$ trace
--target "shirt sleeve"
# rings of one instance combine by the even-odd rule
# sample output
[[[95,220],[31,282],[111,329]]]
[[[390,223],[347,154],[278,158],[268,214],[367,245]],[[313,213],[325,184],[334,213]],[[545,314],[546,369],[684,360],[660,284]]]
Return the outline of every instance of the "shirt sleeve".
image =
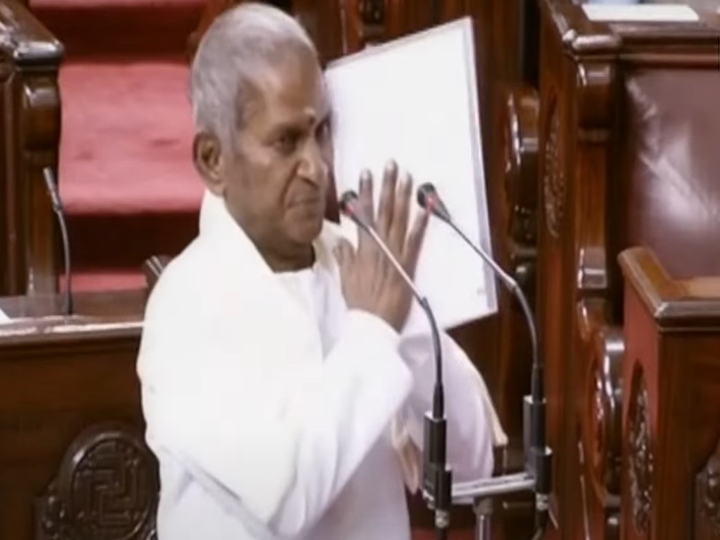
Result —
[[[445,399],[445,412],[447,420],[447,450],[448,462],[453,467],[453,482],[472,481],[492,476],[494,464],[493,446],[505,443],[506,438],[498,420],[484,381],[464,351],[444,332],[441,337]],[[409,438],[419,451],[423,450],[423,427],[425,414],[432,410],[432,399],[435,382],[435,364],[432,340],[429,335],[419,334],[402,339],[400,348],[401,354],[413,373],[413,387],[406,409],[406,426]]]

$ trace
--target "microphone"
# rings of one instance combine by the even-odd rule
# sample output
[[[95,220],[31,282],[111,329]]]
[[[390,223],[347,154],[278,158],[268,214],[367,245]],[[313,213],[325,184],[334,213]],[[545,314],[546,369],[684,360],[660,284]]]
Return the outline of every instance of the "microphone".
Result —
[[[475,244],[459,226],[455,223],[432,183],[425,183],[417,188],[417,202],[424,209],[445,223],[459,235],[467,245],[487,263],[498,278],[517,299],[525,316],[530,335],[533,359],[531,381],[531,395],[524,398],[524,437],[525,467],[533,478],[536,497],[536,523],[539,530],[544,529],[548,519],[551,487],[552,451],[546,446],[545,419],[546,400],[544,390],[544,366],[540,356],[535,322],[528,300],[517,282],[508,274],[481,248]]]
[[[64,270],[66,285],[63,310],[65,316],[69,316],[73,314],[72,274],[71,269],[71,259],[70,246],[64,209],[57,185],[54,172],[50,166],[43,169],[43,176],[47,191],[50,197],[53,210],[57,219],[60,229],[64,263]]]
[[[436,377],[433,395],[432,412],[426,413],[424,427],[423,492],[430,496],[435,515],[435,526],[440,540],[447,538],[450,521],[450,509],[452,502],[452,472],[447,463],[446,447],[447,435],[446,420],[444,412],[444,395],[441,342],[439,329],[434,314],[426,296],[422,295],[404,269],[372,226],[367,223],[358,207],[358,195],[351,190],[344,192],[338,203],[341,213],[349,218],[361,229],[371,237],[410,289],[414,297],[423,310],[430,324],[436,370]]]

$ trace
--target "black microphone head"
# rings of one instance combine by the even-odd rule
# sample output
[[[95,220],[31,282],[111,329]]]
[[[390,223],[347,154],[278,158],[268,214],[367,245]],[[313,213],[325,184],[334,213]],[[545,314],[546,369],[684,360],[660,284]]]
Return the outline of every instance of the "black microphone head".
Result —
[[[352,190],[346,190],[343,194],[339,200],[339,209],[341,213],[347,216],[352,217],[355,213],[354,206],[358,200],[358,196],[356,192]]]
[[[427,210],[430,197],[431,198],[437,198],[437,192],[433,184],[429,182],[427,182],[420,185],[417,189],[417,202],[422,208]]]
[[[417,202],[422,208],[439,218],[446,221],[450,221],[450,214],[442,201],[434,185],[429,182],[427,182],[420,185],[417,189]]]

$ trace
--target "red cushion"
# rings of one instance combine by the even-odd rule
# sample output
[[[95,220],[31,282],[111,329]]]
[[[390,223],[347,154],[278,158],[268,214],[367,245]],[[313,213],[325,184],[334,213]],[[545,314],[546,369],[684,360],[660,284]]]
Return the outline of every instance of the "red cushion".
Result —
[[[144,274],[139,269],[135,271],[122,269],[104,268],[99,269],[94,269],[82,270],[73,272],[72,281],[73,291],[107,291],[130,290],[146,289],[146,282]],[[66,286],[66,280],[61,276],[60,283],[61,290],[65,290]]]
[[[62,131],[59,180],[61,192],[68,214],[117,214],[195,210],[199,207],[203,190],[202,184],[192,165],[191,155],[193,128],[187,91],[189,68],[183,59],[157,59],[148,61],[108,62],[74,61],[63,66],[60,72],[60,85],[62,100]]]

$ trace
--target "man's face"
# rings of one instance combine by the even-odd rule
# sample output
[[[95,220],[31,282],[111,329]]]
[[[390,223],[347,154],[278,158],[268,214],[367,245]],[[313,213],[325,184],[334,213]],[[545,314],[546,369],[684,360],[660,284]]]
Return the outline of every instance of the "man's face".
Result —
[[[289,54],[285,59],[258,76],[251,94],[243,123],[236,135],[232,151],[224,153],[220,185],[231,213],[265,256],[291,258],[298,253],[307,253],[310,245],[320,232],[325,213],[327,193],[332,162],[332,151],[330,131],[330,110],[321,70],[315,58],[308,54]]]

